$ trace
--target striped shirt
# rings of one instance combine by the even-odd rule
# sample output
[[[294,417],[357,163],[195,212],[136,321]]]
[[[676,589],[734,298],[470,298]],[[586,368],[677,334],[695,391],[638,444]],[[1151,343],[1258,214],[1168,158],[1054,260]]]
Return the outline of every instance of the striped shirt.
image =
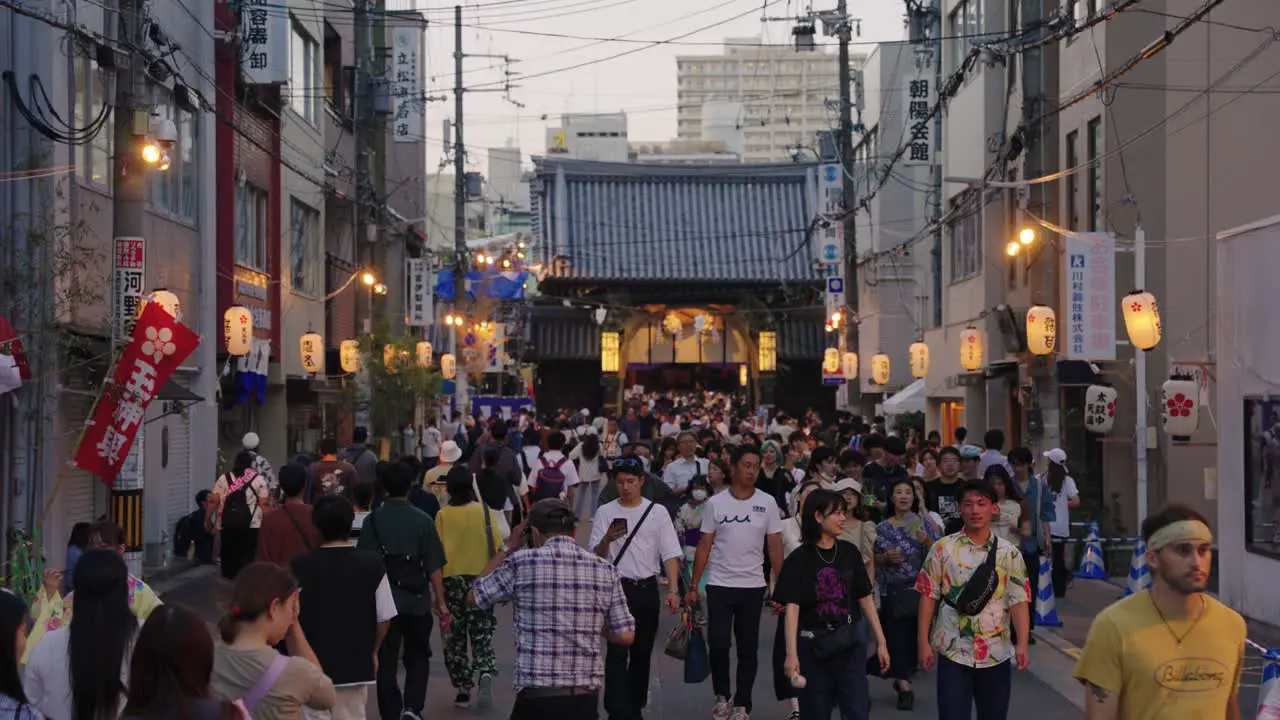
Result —
[[[635,623],[622,590],[619,573],[612,564],[578,546],[572,538],[553,536],[539,548],[517,551],[491,573],[474,581],[474,597],[478,607],[487,609],[500,602],[514,600],[514,625],[516,632],[515,688],[601,688],[604,675],[601,636],[602,629],[611,634],[635,631]]]

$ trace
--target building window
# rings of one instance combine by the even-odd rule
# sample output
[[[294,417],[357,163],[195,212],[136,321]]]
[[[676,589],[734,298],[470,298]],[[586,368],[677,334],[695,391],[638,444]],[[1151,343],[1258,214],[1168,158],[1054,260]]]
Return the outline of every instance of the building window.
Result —
[[[344,98],[346,94],[345,79],[343,71],[341,38],[332,26],[327,21],[324,25],[324,51],[323,62],[324,94],[330,109],[337,114],[345,111],[345,103]]]
[[[1094,19],[1099,13],[1099,0],[1077,0],[1076,5],[1076,17],[1077,21],[1082,22]]]
[[[1240,500],[1244,503],[1246,549],[1250,552],[1261,554],[1280,560],[1280,401],[1260,398],[1245,398],[1244,405],[1245,436],[1244,495]]]
[[[981,0],[962,0],[954,9],[948,18],[948,33],[950,37],[951,53],[951,71],[953,72],[960,67],[974,44],[980,41],[981,25]]]
[[[982,251],[978,230],[978,216],[981,211],[964,211],[961,217],[951,222],[949,226],[952,246],[951,248],[952,282],[958,282],[976,275],[981,271]]]
[[[318,292],[321,285],[318,271],[320,255],[320,212],[293,198],[291,203],[290,230],[290,277],[291,289],[296,292],[311,294]]]
[[[295,20],[292,25],[290,56],[290,105],[294,111],[312,125],[318,125],[324,90],[319,79],[321,61],[319,47],[315,39]]]
[[[269,272],[267,250],[267,192],[248,184],[237,184],[235,199],[235,214],[236,264],[263,272]]]
[[[1065,161],[1065,168],[1069,174],[1065,177],[1064,224],[1069,230],[1076,231],[1080,230],[1079,213],[1079,183],[1078,174],[1072,170],[1080,163],[1079,150],[1079,131],[1072,131],[1066,136]]]
[[[198,118],[191,113],[177,107],[171,96],[167,96],[157,102],[153,110],[153,122],[172,121],[177,131],[177,139],[174,145],[166,149],[170,165],[167,171],[152,170],[149,180],[149,194],[153,209],[193,225],[198,221],[199,164],[198,147]]]
[[[75,146],[75,160],[79,177],[83,182],[109,191],[112,181],[111,157],[114,145],[113,111],[108,108],[106,117],[97,133],[89,143]],[[106,92],[111,86],[107,79],[107,74],[92,60],[82,57],[77,64],[75,75],[75,106],[73,110],[73,123],[78,128],[85,128],[93,124],[102,115]],[[108,107],[113,103],[105,103]]]
[[[1099,231],[1102,227],[1102,163],[1099,158],[1103,142],[1101,116],[1089,121],[1087,125],[1087,159],[1090,164],[1088,171],[1088,200],[1089,206],[1088,231]]]

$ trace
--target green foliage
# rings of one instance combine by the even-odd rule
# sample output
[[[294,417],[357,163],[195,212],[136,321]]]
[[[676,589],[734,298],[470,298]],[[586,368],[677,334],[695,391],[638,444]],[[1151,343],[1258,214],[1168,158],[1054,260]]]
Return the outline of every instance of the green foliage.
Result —
[[[435,361],[431,367],[420,367],[416,361],[417,338],[394,334],[384,326],[376,330],[374,335],[361,337],[362,351],[361,371],[356,381],[347,384],[348,391],[356,393],[356,400],[365,404],[369,412],[372,435],[379,437],[395,437],[403,426],[413,422],[415,411],[419,404],[432,405],[439,399],[442,379]],[[384,349],[387,345],[394,348],[391,365],[386,364]]]
[[[13,529],[10,534],[10,545],[9,572],[3,579],[5,586],[29,605],[34,601],[43,584],[43,574],[44,568],[39,530],[28,532],[19,529]]]
[[[902,438],[906,438],[910,429],[916,429],[923,438],[925,427],[925,414],[920,411],[913,411],[897,415],[894,419],[894,427]]]

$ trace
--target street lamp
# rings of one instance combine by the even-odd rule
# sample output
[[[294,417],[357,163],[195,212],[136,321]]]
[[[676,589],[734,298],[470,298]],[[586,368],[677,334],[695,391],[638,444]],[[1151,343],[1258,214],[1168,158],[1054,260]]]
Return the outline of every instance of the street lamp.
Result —
[[[361,274],[361,279],[362,283],[367,286],[372,286],[377,283],[377,277],[372,273],[367,271]]]

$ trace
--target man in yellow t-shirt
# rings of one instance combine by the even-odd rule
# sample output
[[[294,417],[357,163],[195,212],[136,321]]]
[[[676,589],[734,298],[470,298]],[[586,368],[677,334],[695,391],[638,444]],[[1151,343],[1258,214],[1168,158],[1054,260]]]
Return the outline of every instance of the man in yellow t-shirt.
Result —
[[[1206,593],[1212,555],[1212,534],[1204,517],[1187,506],[1171,505],[1144,520],[1142,534],[1147,547],[1146,560],[1154,580],[1151,588],[1120,600],[1102,611],[1095,619],[1073,675],[1085,685],[1086,720],[1237,720],[1240,716],[1238,693],[1247,627],[1241,615]]]

